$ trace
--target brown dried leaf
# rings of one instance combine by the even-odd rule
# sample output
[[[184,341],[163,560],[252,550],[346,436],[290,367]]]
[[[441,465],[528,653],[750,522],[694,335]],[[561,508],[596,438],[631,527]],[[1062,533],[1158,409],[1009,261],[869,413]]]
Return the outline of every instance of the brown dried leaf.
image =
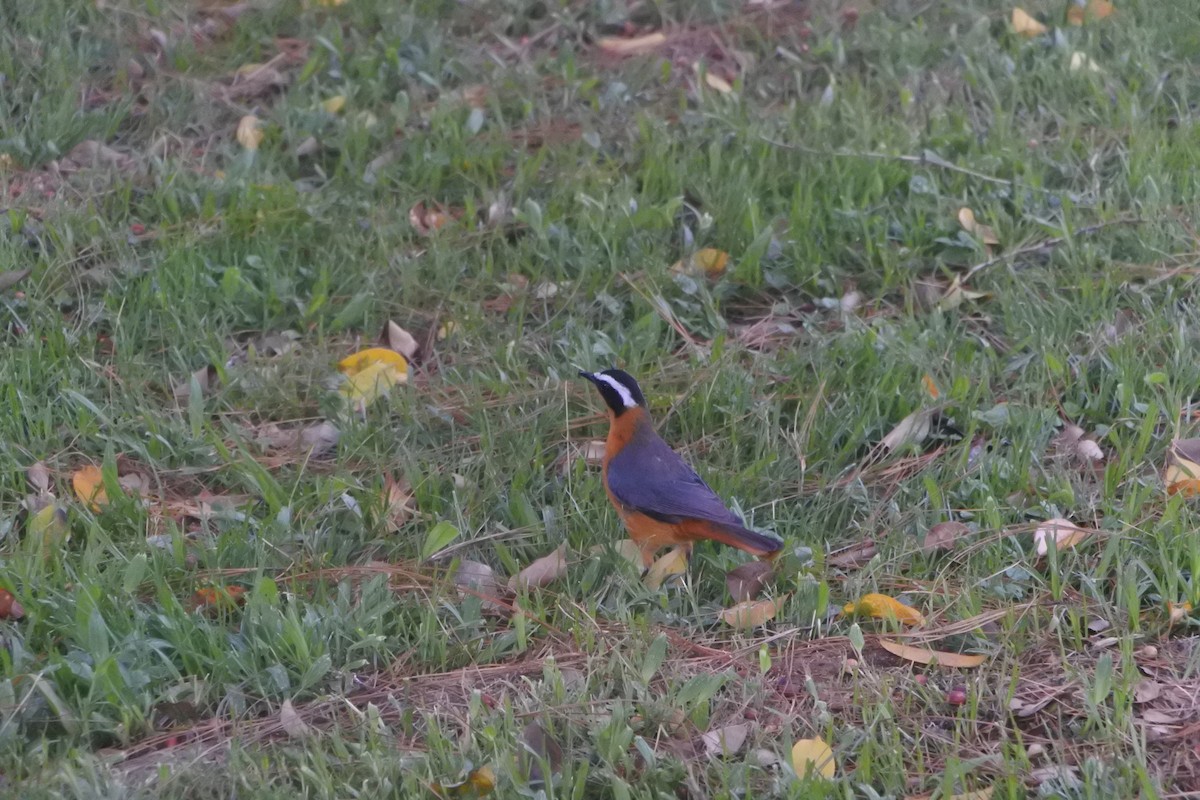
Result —
[[[545,587],[565,576],[567,572],[567,557],[568,545],[564,542],[551,553],[536,560],[517,574],[511,577],[508,583],[509,590],[515,592],[524,589]]]
[[[394,479],[389,476],[385,480],[385,487],[383,497],[384,501],[385,517],[389,530],[397,531],[404,527],[416,514],[417,510],[415,506],[414,497],[409,483],[403,479]]]
[[[26,472],[26,477],[30,487],[35,493],[47,493],[50,491],[51,479],[50,473],[48,468],[44,462],[38,461],[29,467]]]
[[[219,384],[219,377],[217,369],[211,364],[197,370],[189,376],[189,379],[174,385],[172,392],[175,399],[181,403],[187,402],[191,394],[191,386],[193,381],[198,385],[201,397],[206,397]]]
[[[877,642],[884,649],[900,658],[920,664],[935,664],[942,667],[963,668],[971,668],[979,666],[986,660],[987,656],[945,652],[907,645],[887,639],[881,639]]]
[[[902,420],[881,440],[880,445],[889,452],[894,452],[898,449],[909,444],[920,444],[929,434],[932,427],[932,420],[936,409],[921,409],[908,415]]]
[[[524,767],[523,771],[531,783],[545,782],[544,767],[548,766],[552,776],[560,770],[563,756],[561,747],[550,733],[537,721],[527,724],[522,731],[519,741],[523,748],[521,762]]]
[[[711,758],[718,758],[732,756],[740,752],[748,735],[750,726],[746,723],[739,723],[703,733],[701,739],[705,753]]]
[[[413,360],[419,348],[417,340],[406,330],[390,320],[386,324],[380,338],[382,343],[392,350],[400,354],[409,361]]]
[[[774,577],[774,572],[770,562],[758,560],[744,563],[730,571],[726,576],[727,587],[734,602],[742,602],[752,600],[762,591],[764,585]]]
[[[927,554],[940,550],[946,550],[953,549],[958,539],[970,534],[970,528],[963,523],[956,521],[946,521],[933,525],[927,533],[922,544],[922,550]]]
[[[656,560],[643,578],[643,584],[652,591],[657,591],[672,576],[685,574],[688,566],[686,552],[683,548],[674,548],[665,555]]]
[[[0,619],[20,620],[24,615],[24,611],[22,606],[9,591],[0,588]]]
[[[964,231],[978,239],[988,246],[995,246],[1000,244],[998,237],[992,228],[977,221],[973,211],[967,207],[963,207],[958,210],[957,219]]]
[[[1027,38],[1033,38],[1048,32],[1048,28],[1019,7],[1014,7],[1011,16],[1011,21],[1014,32]]]
[[[667,41],[666,36],[659,31],[654,33],[632,38],[604,37],[597,41],[597,46],[606,52],[614,55],[627,56],[646,54],[656,50]]]
[[[845,570],[857,569],[870,561],[878,553],[874,540],[868,539],[862,542],[832,554],[827,560],[828,565]]]
[[[231,78],[229,85],[218,92],[230,100],[241,101],[259,99],[273,94],[287,86],[290,82],[288,76],[268,64],[247,64],[238,69]]]
[[[287,735],[292,738],[306,738],[315,733],[314,729],[302,719],[295,709],[290,699],[285,699],[282,704],[279,715],[279,721],[282,728]]]
[[[789,595],[785,594],[777,598],[742,602],[721,611],[719,617],[723,622],[736,629],[742,630],[760,627],[773,619],[784,606]]]
[[[1179,439],[1172,441],[1168,456],[1164,479],[1167,491],[1170,496],[1181,492],[1185,498],[1200,495],[1200,437],[1190,439]]]
[[[23,281],[32,274],[32,269],[24,269],[20,270],[16,270],[0,272],[0,292],[5,291]]]
[[[1068,549],[1082,542],[1090,536],[1092,532],[1087,529],[1078,526],[1068,520],[1061,518],[1053,518],[1042,523],[1034,533],[1034,540],[1036,544],[1036,551],[1039,557],[1045,557],[1049,550],[1049,541],[1053,540],[1058,551]]]

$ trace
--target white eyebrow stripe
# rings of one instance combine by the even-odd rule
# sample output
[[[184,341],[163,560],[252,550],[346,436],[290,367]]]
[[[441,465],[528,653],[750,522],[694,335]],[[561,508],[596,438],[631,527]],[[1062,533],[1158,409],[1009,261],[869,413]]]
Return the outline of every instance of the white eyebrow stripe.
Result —
[[[604,374],[596,374],[596,378],[603,381],[612,387],[619,395],[625,408],[635,408],[637,404],[628,388],[612,377]]]

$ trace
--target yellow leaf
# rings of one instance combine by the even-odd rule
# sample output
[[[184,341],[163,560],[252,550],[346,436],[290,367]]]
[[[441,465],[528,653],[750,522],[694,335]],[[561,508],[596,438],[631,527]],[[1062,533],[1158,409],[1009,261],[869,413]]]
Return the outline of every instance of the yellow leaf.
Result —
[[[1168,601],[1167,606],[1169,617],[1168,621],[1169,626],[1173,626],[1183,621],[1189,617],[1193,608],[1192,603],[1185,601],[1178,603]]]
[[[604,37],[597,41],[597,45],[606,52],[617,55],[637,55],[651,52],[666,42],[666,36],[660,32],[657,32],[634,38]]]
[[[750,629],[758,627],[773,619],[783,607],[789,595],[785,594],[777,598],[754,601],[744,601],[721,611],[719,616],[722,621],[736,629]]]
[[[380,398],[387,395],[392,387],[406,379],[406,373],[400,373],[390,363],[377,362],[349,376],[339,389],[340,394],[355,404],[357,408],[364,409]]]
[[[94,511],[99,511],[101,506],[105,505],[109,502],[105,491],[101,469],[90,464],[74,472],[72,476],[72,486],[77,497]]]
[[[1074,72],[1084,70],[1097,73],[1102,71],[1099,65],[1085,53],[1078,51],[1072,53],[1069,65],[1070,71]]]
[[[1067,11],[1067,23],[1077,26],[1082,26],[1087,18],[1104,19],[1116,11],[1114,5],[1106,0],[1090,0],[1085,4],[1078,2],[1072,2]]]
[[[343,95],[335,95],[321,102],[321,107],[328,113],[334,115],[339,114],[344,108],[346,104],[346,97]]]
[[[672,273],[679,274],[704,275],[712,280],[719,279],[725,272],[729,259],[729,253],[713,248],[704,248],[673,264],[670,269]]]
[[[456,331],[458,326],[456,322],[452,320],[447,320],[439,326],[436,332],[436,338],[438,341],[442,341],[452,336]]]
[[[27,537],[28,541],[39,546],[43,558],[49,558],[65,544],[69,533],[66,510],[52,503],[30,515],[27,521]]]
[[[1187,497],[1200,496],[1200,439],[1181,439],[1172,441],[1168,455],[1165,476],[1166,489],[1169,495],[1180,493]]]
[[[832,750],[826,742],[820,739],[801,739],[796,742],[792,749],[792,764],[797,776],[803,778],[808,775],[810,768],[813,776],[821,776],[827,779],[832,779],[836,772],[836,764]]]
[[[682,548],[674,548],[665,555],[655,561],[643,579],[644,585],[652,591],[657,591],[669,577],[685,573],[687,569],[686,551]]]
[[[927,393],[932,399],[937,400],[940,396],[940,392],[934,380],[929,373],[925,373],[922,377],[922,383]]]
[[[999,245],[999,240],[992,227],[978,223],[971,208],[964,207],[959,209],[957,216],[959,224],[967,233],[977,237],[986,245]]]
[[[900,602],[894,598],[880,593],[868,593],[855,602],[847,603],[843,608],[843,613],[864,615],[876,618],[894,620],[906,625],[919,625],[924,623],[924,618],[917,610]]]
[[[705,83],[711,88],[723,94],[729,94],[734,91],[734,87],[726,80],[716,73],[706,71],[704,75]]]
[[[496,784],[496,777],[493,769],[487,764],[472,771],[462,783],[450,785],[443,785],[439,783],[434,783],[431,788],[437,796],[447,798],[480,798],[492,792]]]
[[[404,356],[388,348],[376,347],[366,349],[350,355],[338,362],[337,370],[348,376],[352,376],[361,372],[373,365],[379,363],[389,364],[398,372],[407,372],[408,363]]]
[[[1047,27],[1019,7],[1014,7],[1011,18],[1012,26],[1015,32],[1020,35],[1031,38],[1047,33],[1048,31]]]
[[[971,668],[979,666],[986,660],[986,656],[977,654],[963,654],[939,651],[907,645],[885,639],[880,639],[879,643],[881,647],[896,656],[906,660],[921,664],[936,664],[943,667],[964,668]]]
[[[260,121],[255,115],[245,115],[239,121],[236,132],[237,141],[247,150],[252,151],[257,150],[263,138],[263,133],[260,127]]]
[[[1053,518],[1041,524],[1035,532],[1034,537],[1037,553],[1039,557],[1047,555],[1049,548],[1049,540],[1053,539],[1058,551],[1073,547],[1088,538],[1092,532],[1087,529],[1082,528],[1063,518]]]

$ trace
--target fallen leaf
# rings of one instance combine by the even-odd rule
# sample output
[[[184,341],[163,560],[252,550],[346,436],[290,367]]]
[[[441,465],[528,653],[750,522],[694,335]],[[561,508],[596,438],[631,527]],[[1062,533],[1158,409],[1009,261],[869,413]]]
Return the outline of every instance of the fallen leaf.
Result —
[[[889,452],[894,452],[902,447],[912,444],[920,444],[929,434],[932,428],[932,421],[936,409],[921,409],[910,414],[903,419],[881,440],[880,445]]]
[[[343,110],[346,104],[346,97],[343,95],[335,95],[321,102],[321,107],[328,113],[332,115],[337,115]]]
[[[1183,722],[1183,717],[1179,715],[1156,709],[1149,709],[1142,712],[1140,716],[1141,721],[1152,724],[1165,725],[1171,725]]]
[[[711,280],[717,280],[723,275],[727,267],[730,255],[724,251],[713,248],[703,248],[682,259],[671,266],[670,270],[673,274],[702,275]]]
[[[0,292],[4,291],[15,286],[29,277],[32,273],[32,269],[23,269],[21,270],[15,270],[0,272]]]
[[[293,154],[298,158],[303,158],[311,156],[317,153],[320,149],[320,142],[313,136],[308,136],[293,148]]]
[[[193,382],[198,386],[201,398],[207,396],[214,387],[218,384],[219,376],[216,368],[210,364],[197,370],[186,380],[174,385],[172,392],[175,399],[181,403],[187,402],[190,397]]]
[[[524,767],[523,771],[531,784],[545,783],[544,767],[548,767],[552,775],[557,774],[561,767],[563,755],[562,749],[553,736],[549,734],[541,724],[535,721],[528,724],[523,728],[519,741],[523,748],[521,763]]]
[[[428,206],[423,202],[418,202],[411,207],[409,213],[409,222],[420,236],[429,236],[463,213],[450,211],[439,205]]]
[[[1180,493],[1185,497],[1192,497],[1200,495],[1200,438],[1172,440],[1167,459],[1167,465],[1164,478],[1168,495]]]
[[[1087,0],[1086,4],[1081,2],[1071,2],[1067,11],[1067,20],[1070,25],[1081,26],[1089,18],[1099,20],[1110,16],[1115,10],[1114,5],[1107,0]]]
[[[102,472],[98,466],[89,465],[76,470],[72,475],[72,486],[76,496],[94,512],[99,512],[101,508],[109,502],[104,486]]]
[[[643,54],[652,52],[666,42],[666,36],[660,32],[656,32],[633,38],[603,37],[597,41],[597,46],[610,54],[628,56]]]
[[[1133,698],[1135,703],[1141,704],[1151,702],[1156,699],[1161,695],[1162,685],[1152,680],[1141,680],[1134,688]]]
[[[568,546],[565,541],[551,553],[536,560],[509,579],[508,586],[510,591],[516,592],[522,589],[538,588],[546,586],[565,576],[567,572],[567,557]]]
[[[225,611],[230,611],[244,603],[246,589],[240,586],[230,585],[215,587],[206,587],[196,590],[191,599],[190,609],[194,611],[204,611],[210,613]]]
[[[748,735],[749,727],[748,723],[739,723],[703,733],[701,737],[705,752],[711,759],[736,755],[742,748]]]
[[[484,765],[470,772],[465,780],[457,784],[445,785],[438,783],[432,784],[431,788],[434,794],[444,798],[479,798],[488,794],[494,789],[496,782],[496,777],[493,769],[489,765]]]
[[[643,583],[650,591],[657,591],[672,576],[685,574],[688,566],[686,551],[682,548],[674,548],[666,554],[655,561],[643,578]]]
[[[339,389],[339,393],[355,404],[361,410],[388,393],[394,385],[406,383],[408,378],[408,362],[401,354],[386,348],[369,348],[347,357],[338,363],[337,368],[348,378]]]
[[[940,396],[940,392],[934,380],[928,372],[922,375],[922,383],[927,393],[932,399],[937,400]]]
[[[383,343],[390,349],[400,354],[409,361],[413,361],[419,348],[417,340],[406,330],[394,322],[389,320],[386,324],[380,338]]]
[[[763,625],[774,618],[783,607],[789,595],[785,594],[777,598],[754,601],[745,601],[720,611],[719,618],[728,625],[739,630],[752,629]]]
[[[48,468],[44,462],[38,461],[29,467],[26,472],[27,481],[30,487],[34,492],[41,493],[47,493],[50,491],[51,479],[50,473]]]
[[[1076,51],[1072,53],[1069,65],[1069,70],[1073,72],[1084,70],[1096,73],[1102,72],[1101,67],[1088,55],[1080,51]]]
[[[1047,556],[1049,548],[1049,540],[1053,539],[1056,545],[1056,549],[1060,551],[1073,547],[1088,538],[1092,532],[1087,529],[1082,528],[1063,518],[1053,518],[1042,523],[1034,533],[1034,540],[1036,544],[1036,551],[1039,557]]]
[[[814,777],[818,775],[827,779],[832,779],[836,773],[836,764],[832,750],[826,742],[820,739],[801,739],[794,744],[791,754],[793,768],[797,776],[803,779],[811,773]]]
[[[987,246],[995,246],[1001,244],[992,227],[977,222],[973,210],[968,207],[963,207],[958,210],[957,217],[960,226],[969,234],[976,237]]]
[[[1193,609],[1192,603],[1185,601],[1177,603],[1172,601],[1167,601],[1168,617],[1168,625],[1173,626],[1187,620]]]
[[[881,647],[899,658],[921,664],[935,664],[942,667],[961,668],[972,668],[981,665],[986,659],[986,655],[954,653],[939,651],[907,645],[887,639],[879,639],[878,642]]]
[[[964,287],[961,275],[956,275],[936,303],[937,308],[944,311],[952,310],[962,305],[965,301],[989,298],[989,293],[970,290]]]
[[[416,514],[414,499],[410,484],[405,479],[394,479],[389,475],[385,480],[385,486],[383,494],[385,519],[390,531],[398,531],[408,523]]]
[[[871,560],[878,553],[877,548],[873,540],[868,539],[830,555],[826,563],[831,566],[845,570],[857,569]]]
[[[315,457],[322,456],[335,448],[340,438],[340,431],[331,423],[327,421],[322,421],[299,429],[291,438],[295,441],[291,448]]]
[[[705,83],[711,88],[723,94],[731,94],[734,90],[733,85],[716,73],[709,71],[704,71],[704,77]],[[695,68],[699,69],[698,63]]]
[[[868,616],[879,619],[894,620],[907,625],[920,625],[925,622],[924,617],[915,609],[887,595],[879,593],[868,593],[854,602],[848,603],[843,607],[843,613],[847,615],[855,614]]]
[[[774,577],[774,572],[771,563],[767,561],[757,560],[743,563],[726,574],[726,584],[732,598],[736,602],[742,602],[752,600],[761,592],[764,585]]]
[[[958,539],[969,534],[971,529],[965,524],[957,521],[946,521],[933,525],[927,533],[922,544],[922,550],[927,554],[940,550],[946,550],[953,549]]]
[[[1096,442],[1085,438],[1085,429],[1073,424],[1065,423],[1062,430],[1053,440],[1051,444],[1057,456],[1085,463],[1104,459],[1103,451]]]
[[[236,132],[237,141],[248,151],[256,151],[263,140],[264,135],[260,125],[260,121],[255,115],[245,115],[239,121]]]
[[[1015,33],[1029,38],[1033,38],[1048,32],[1048,28],[1019,7],[1014,7],[1011,16],[1011,23]]]
[[[29,516],[26,525],[26,535],[29,541],[37,544],[44,559],[48,559],[61,550],[67,539],[69,530],[66,510],[51,502]]]
[[[505,607],[498,600],[505,593],[505,589],[490,566],[482,563],[470,560],[461,560],[455,572],[453,579],[460,591],[460,595],[469,594],[481,598],[484,607],[490,611],[503,611]]]
[[[22,606],[9,591],[0,588],[0,619],[20,620],[24,615],[24,611]]]
[[[287,735],[292,738],[305,738],[310,736],[315,732],[313,728],[303,720],[295,709],[290,699],[285,699],[282,704],[279,715],[279,721],[282,728]]]

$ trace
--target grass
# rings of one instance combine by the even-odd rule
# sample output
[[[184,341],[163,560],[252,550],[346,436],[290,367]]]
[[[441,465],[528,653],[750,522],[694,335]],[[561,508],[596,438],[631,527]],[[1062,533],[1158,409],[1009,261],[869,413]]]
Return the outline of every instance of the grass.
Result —
[[[10,797],[420,797],[475,775],[455,796],[489,790],[478,767],[493,769],[495,797],[902,797],[994,788],[993,797],[1181,797],[1199,791],[1196,620],[1168,604],[1200,604],[1196,506],[1162,490],[1170,439],[1195,435],[1199,45],[1189,4],[1122,2],[1111,18],[1064,25],[1065,3],[1029,4],[1055,31],[1030,40],[1012,34],[1003,4],[563,4],[537,1],[210,5],[57,0],[0,11],[0,268],[31,274],[0,294],[5,354],[0,360],[0,580],[26,614],[0,624],[0,771]],[[611,545],[623,536],[594,469],[573,453],[604,431],[598,398],[574,373],[612,363],[639,376],[661,430],[752,523],[785,536],[789,551],[769,592],[790,597],[767,627],[735,633],[716,617],[731,601],[723,578],[745,555],[701,545],[681,586],[651,592]],[[411,381],[360,415],[342,407],[333,382],[337,360],[370,343],[390,318],[426,344]],[[927,616],[930,646],[988,656],[975,670],[915,666],[879,648],[888,624],[835,613],[873,590],[904,598]],[[494,602],[446,578],[462,559],[511,575],[566,541],[570,563],[561,581]],[[30,529],[26,469],[43,461],[67,518],[68,543]],[[797,781],[788,758],[794,740],[824,737],[839,761],[834,781]],[[1088,544],[1037,558],[1032,532],[1054,516],[1099,530]],[[883,453],[878,444],[907,414],[936,405],[943,411],[929,439]],[[732,255],[720,280],[673,276],[670,266],[700,246]],[[1105,453],[1099,467],[1083,467],[1054,444],[1065,423],[1080,425]],[[596,44],[626,30],[669,34],[655,53],[625,59]],[[93,511],[71,492],[72,472],[99,464],[111,502]],[[951,553],[923,553],[925,531],[946,519],[970,525]],[[340,431],[336,447],[309,453],[286,438],[325,419]],[[707,754],[701,734],[745,723],[748,737],[736,755]],[[390,525],[386,479],[410,484],[418,514]],[[418,202],[461,216],[427,236],[409,218]],[[961,206],[992,227],[1003,247],[991,252],[956,221]],[[440,558],[421,560],[439,520],[459,531]],[[234,132],[246,114],[262,120],[262,145],[246,152]],[[197,590],[244,589],[244,602],[193,607]],[[186,390],[187,375],[211,365],[218,379],[210,391]],[[979,298],[939,303],[957,274]],[[74,148],[88,140],[108,146],[99,165]],[[735,85],[728,95],[702,82],[703,68]],[[121,490],[135,475],[150,501]],[[1070,69],[1076,51],[1101,69]]]

